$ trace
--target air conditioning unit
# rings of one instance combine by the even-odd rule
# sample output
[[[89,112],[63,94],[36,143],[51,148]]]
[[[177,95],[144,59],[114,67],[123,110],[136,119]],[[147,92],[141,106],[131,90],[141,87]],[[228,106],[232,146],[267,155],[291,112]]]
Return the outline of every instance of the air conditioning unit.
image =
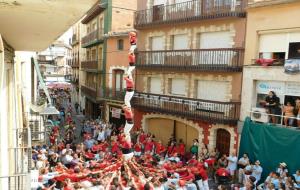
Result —
[[[269,122],[269,115],[268,117],[267,112],[265,108],[252,108],[251,113],[251,120],[254,121],[258,122],[267,123]]]

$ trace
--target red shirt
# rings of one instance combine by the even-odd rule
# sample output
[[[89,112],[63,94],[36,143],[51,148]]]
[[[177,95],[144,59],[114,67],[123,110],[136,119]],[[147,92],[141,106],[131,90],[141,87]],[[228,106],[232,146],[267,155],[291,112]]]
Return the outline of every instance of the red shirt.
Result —
[[[119,149],[118,144],[116,142],[112,142],[112,147],[111,151],[112,153],[116,153]]]
[[[137,143],[134,147],[135,152],[141,152],[141,146],[138,144]]]
[[[93,159],[95,155],[93,153],[87,152],[85,153],[85,157],[87,157],[89,159]]]
[[[146,134],[141,134],[139,137],[139,142],[143,144],[147,136]]]
[[[155,148],[155,150],[156,154],[160,154],[165,151],[165,147],[160,143],[156,143]]]
[[[207,180],[208,178],[208,177],[207,173],[205,169],[201,168],[200,170],[199,168],[199,173],[203,181]]]
[[[152,141],[148,142],[149,141],[145,142],[144,146],[145,148],[145,152],[150,151],[151,152],[153,148],[154,144]]]
[[[226,168],[220,167],[222,168],[217,169],[216,174],[219,176],[226,176],[224,177],[230,176],[230,174]]]
[[[133,79],[127,78],[129,77],[124,77],[124,79],[126,82],[126,87],[127,89],[131,89],[134,88],[134,83]]]
[[[168,154],[171,155],[175,155],[173,154],[177,152],[177,151],[175,146],[169,146],[168,149]]]
[[[123,108],[126,121],[128,119],[133,119],[133,113],[131,109],[129,108]]]
[[[185,153],[185,146],[182,142],[181,144],[179,144],[177,148],[179,149],[177,150],[180,155],[184,155]]]
[[[126,149],[130,149],[132,147],[131,143],[127,141],[123,141],[122,143],[122,147]]]

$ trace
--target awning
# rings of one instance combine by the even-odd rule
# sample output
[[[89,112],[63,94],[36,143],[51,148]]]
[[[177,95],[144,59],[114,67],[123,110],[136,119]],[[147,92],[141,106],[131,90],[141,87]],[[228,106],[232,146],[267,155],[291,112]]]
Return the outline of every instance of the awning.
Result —
[[[57,38],[71,27],[75,23],[82,18],[85,14],[98,0],[33,0],[0,0],[0,33],[8,43],[17,51],[41,51],[45,49]]]

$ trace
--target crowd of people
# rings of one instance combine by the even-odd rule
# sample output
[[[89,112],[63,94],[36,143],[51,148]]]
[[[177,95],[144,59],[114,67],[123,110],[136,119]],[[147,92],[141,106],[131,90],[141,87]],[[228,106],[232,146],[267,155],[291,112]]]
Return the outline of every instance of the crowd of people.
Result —
[[[268,114],[270,114],[270,122],[276,124],[282,124],[287,127],[300,127],[300,99],[299,97],[292,101],[290,100],[286,101],[285,105],[281,106],[280,102],[280,98],[278,97],[274,91],[270,91],[268,95],[269,96],[266,96],[264,101],[260,102],[264,107],[266,107]],[[281,121],[281,114],[283,117],[283,121]]]
[[[118,128],[112,125],[99,120],[88,120],[83,123],[83,129],[82,133],[83,143],[71,143],[63,141],[51,143],[51,146],[38,146],[33,148],[33,165],[39,170],[40,174],[39,180],[40,184],[40,189],[60,189],[64,190],[87,189],[155,189],[163,190],[168,189],[206,190],[210,189],[208,181],[208,177],[215,177],[216,183],[219,184],[218,189],[228,189],[228,185],[236,179],[239,185],[232,185],[231,188],[251,190],[256,188],[269,190],[276,189],[295,189],[299,187],[300,181],[300,170],[294,175],[288,175],[287,164],[281,163],[276,171],[271,173],[264,183],[259,183],[263,169],[258,160],[252,165],[246,153],[239,160],[234,152],[230,156],[222,155],[216,151],[208,151],[205,145],[198,153],[199,147],[198,141],[194,138],[194,145],[187,151],[186,146],[181,140],[177,142],[174,138],[171,138],[168,146],[165,146],[152,135],[141,130],[132,133],[132,138],[134,157],[129,160],[126,159],[122,150],[126,145],[125,135],[122,131],[122,126]],[[57,130],[56,126],[53,131]]]
[[[270,173],[265,181],[260,180],[263,170],[259,160],[251,163],[246,153],[239,160],[234,151],[230,155],[222,154],[217,150],[210,150],[203,144],[199,143],[197,139],[191,139],[193,142],[191,147],[186,147],[182,139],[177,140],[173,135],[166,145],[152,134],[139,130],[132,131],[128,139],[125,125],[117,126],[99,119],[81,121],[81,133],[77,138],[75,134],[76,126],[71,115],[76,112],[68,99],[69,93],[62,91],[55,91],[51,96],[55,95],[55,104],[60,113],[59,117],[51,118],[55,125],[51,131],[48,145],[38,146],[33,147],[32,166],[39,171],[39,189],[46,190],[107,189],[111,190],[116,189],[140,189],[167,190],[171,189],[190,190],[202,190],[217,189],[221,190],[232,189],[238,189],[247,190],[260,189],[264,190],[283,189],[287,190],[300,188],[300,170],[293,175],[288,174],[287,164],[282,161],[277,169]],[[218,186],[212,186],[208,179],[213,179]]]

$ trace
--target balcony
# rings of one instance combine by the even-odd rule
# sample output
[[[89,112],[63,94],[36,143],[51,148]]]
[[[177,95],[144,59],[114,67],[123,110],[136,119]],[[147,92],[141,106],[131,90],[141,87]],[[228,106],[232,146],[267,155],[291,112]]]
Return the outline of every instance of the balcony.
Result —
[[[79,62],[76,60],[72,60],[72,62],[71,67],[74,68],[79,68]]]
[[[73,46],[79,43],[79,41],[76,34],[73,34],[72,38],[72,42],[71,45]]]
[[[158,5],[154,6],[150,9],[138,11],[135,14],[135,21],[134,25],[137,29],[150,27],[158,25],[167,24],[173,24],[183,22],[189,22],[201,20],[222,18],[227,17],[246,17],[245,9],[247,0],[224,0],[218,1],[206,0],[192,0],[187,2],[165,5]]]
[[[97,90],[93,88],[87,86],[81,85],[81,92],[83,93],[91,98],[96,99],[97,95]]]
[[[118,89],[106,88],[105,91],[105,98],[107,99],[119,101],[124,101],[125,94],[126,92],[122,89]]]
[[[82,61],[81,64],[81,69],[88,71],[96,72],[100,70],[98,65],[98,61],[97,60],[94,60],[90,61]]]
[[[82,47],[85,48],[89,47],[95,44],[102,42],[104,37],[104,32],[102,28],[99,28],[91,32],[84,37],[83,36],[81,43],[82,41]]]
[[[157,112],[168,114],[176,115],[180,117],[184,117],[195,120],[202,120],[207,122],[228,124],[231,125],[236,125],[239,119],[240,107],[240,102],[223,102],[204,100],[188,98],[171,96],[154,94],[146,93],[136,92],[132,101],[133,107],[146,110],[146,111]]]
[[[203,49],[181,50],[171,50],[149,51],[138,51],[137,65],[136,63],[137,68],[141,68],[158,69],[162,70],[167,69],[194,71],[222,71],[237,72],[241,72],[242,70],[244,55],[244,49],[240,48],[230,48],[226,49]]]

